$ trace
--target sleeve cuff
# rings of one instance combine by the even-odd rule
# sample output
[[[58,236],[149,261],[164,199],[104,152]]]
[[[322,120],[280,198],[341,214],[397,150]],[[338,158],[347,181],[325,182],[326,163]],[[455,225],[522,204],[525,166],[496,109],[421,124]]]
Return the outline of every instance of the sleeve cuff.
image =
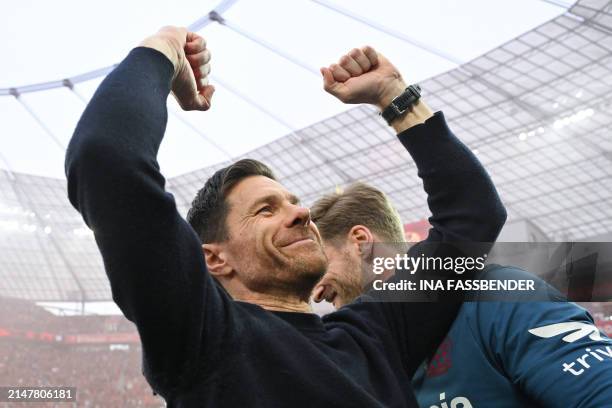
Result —
[[[460,143],[453,134],[447,124],[443,113],[439,111],[423,123],[414,126],[398,134],[399,140],[413,158],[419,169],[423,169],[432,166],[436,166],[440,160],[445,162],[459,153],[457,147]]]
[[[166,87],[170,92],[172,78],[174,74],[174,66],[170,60],[161,52],[152,48],[140,46],[131,50],[125,60],[130,62],[130,66],[132,66],[136,69],[140,70],[142,75],[147,77]]]

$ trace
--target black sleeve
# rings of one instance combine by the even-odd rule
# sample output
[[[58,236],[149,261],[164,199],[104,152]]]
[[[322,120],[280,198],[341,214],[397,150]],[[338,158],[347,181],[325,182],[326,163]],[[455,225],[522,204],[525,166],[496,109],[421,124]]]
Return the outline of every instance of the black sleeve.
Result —
[[[68,148],[65,164],[70,201],[93,231],[111,284],[113,298],[128,319],[136,323],[143,347],[145,374],[156,391],[163,394],[189,379],[200,365],[212,364],[211,358],[231,329],[231,301],[217,287],[207,271],[198,237],[177,211],[173,196],[164,190],[165,180],[160,172],[156,156],[165,131],[167,119],[166,101],[170,91],[173,66],[164,55],[150,48],[139,47],[133,50],[121,64],[103,81],[82,115]]]
[[[438,112],[424,124],[414,126],[398,135],[400,141],[410,154],[418,168],[418,175],[423,181],[423,187],[428,196],[427,201],[431,214],[429,221],[433,228],[429,232],[426,242],[494,242],[506,221],[506,211],[489,176],[474,154],[454,135],[447,125],[442,112]]]
[[[429,220],[432,227],[426,240],[413,246],[409,251],[409,256],[434,256],[439,257],[476,256],[488,251],[497,237],[506,220],[506,212],[493,184],[483,167],[472,153],[449,129],[442,113],[438,112],[423,124],[416,125],[398,135],[399,139],[408,151],[417,165],[418,175],[423,181],[423,186],[428,196],[427,203],[432,214]],[[420,363],[435,350],[437,346],[444,338],[453,321],[462,302],[462,297],[459,292],[435,292],[437,299],[431,302],[385,302],[381,303],[408,372],[412,375]],[[412,277],[468,279],[472,274],[457,275],[453,272],[435,271],[417,271]],[[396,272],[395,280],[407,277]]]

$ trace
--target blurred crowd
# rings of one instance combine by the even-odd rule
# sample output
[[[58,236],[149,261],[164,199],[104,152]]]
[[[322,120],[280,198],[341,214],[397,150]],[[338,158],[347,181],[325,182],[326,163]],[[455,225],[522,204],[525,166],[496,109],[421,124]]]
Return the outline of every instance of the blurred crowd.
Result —
[[[27,404],[28,408],[45,407],[83,407],[87,408],[108,407],[165,407],[163,400],[152,392],[141,372],[141,349],[138,343],[115,345],[105,343],[83,344],[70,344],[57,340],[55,335],[86,334],[136,333],[135,326],[122,316],[57,316],[30,302],[16,299],[0,298],[0,386],[49,386],[76,387],[76,401],[71,403],[43,403]],[[583,303],[580,305],[591,310],[601,330],[612,336],[612,303]],[[12,335],[18,332],[22,334],[28,331],[47,332],[55,334],[44,341]],[[22,402],[10,403],[0,402],[0,408],[24,407]]]
[[[42,341],[13,336],[9,333],[30,330],[40,332],[45,331],[62,335],[68,334],[89,333],[135,332],[134,325],[121,316],[72,316],[68,317],[56,316],[29,302],[11,299],[0,299],[0,329],[5,328],[5,335],[0,335],[0,386],[30,387],[51,386],[76,387],[76,401],[72,403],[43,403],[27,404],[28,408],[37,407],[164,407],[165,403],[160,397],[155,396],[141,373],[141,352],[139,344],[112,345],[108,344],[80,344],[76,345],[55,341]],[[0,402],[0,407],[23,407],[24,403],[20,402],[10,403]]]
[[[109,346],[74,346],[22,341],[18,342],[4,339],[0,343],[0,384],[14,386],[49,386],[76,387],[76,404],[60,404],[46,403],[38,406],[46,406],[111,407],[165,407],[162,399],[154,395],[141,373],[140,347],[132,347],[128,350],[118,350],[110,351]],[[4,405],[8,407],[23,407],[23,402]]]

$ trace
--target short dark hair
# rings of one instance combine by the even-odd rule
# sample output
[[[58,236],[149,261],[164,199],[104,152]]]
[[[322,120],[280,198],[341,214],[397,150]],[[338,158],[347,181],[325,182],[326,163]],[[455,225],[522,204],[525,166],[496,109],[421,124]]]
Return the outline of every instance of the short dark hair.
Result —
[[[226,198],[231,189],[240,181],[251,176],[264,176],[276,181],[273,171],[266,165],[254,159],[243,159],[215,172],[198,192],[192,203],[187,215],[187,220],[198,235],[202,243],[223,242],[229,238],[229,233],[226,223],[226,219],[230,208]]]

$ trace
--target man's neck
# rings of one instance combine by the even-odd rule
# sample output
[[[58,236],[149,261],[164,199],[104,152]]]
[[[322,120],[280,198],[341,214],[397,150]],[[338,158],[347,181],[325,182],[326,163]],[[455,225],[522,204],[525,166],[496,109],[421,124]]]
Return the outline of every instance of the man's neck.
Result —
[[[306,301],[297,297],[289,296],[279,297],[272,295],[251,292],[247,293],[243,292],[232,296],[234,300],[239,301],[256,304],[265,309],[271,311],[293,312],[308,313],[313,313],[311,305]]]

